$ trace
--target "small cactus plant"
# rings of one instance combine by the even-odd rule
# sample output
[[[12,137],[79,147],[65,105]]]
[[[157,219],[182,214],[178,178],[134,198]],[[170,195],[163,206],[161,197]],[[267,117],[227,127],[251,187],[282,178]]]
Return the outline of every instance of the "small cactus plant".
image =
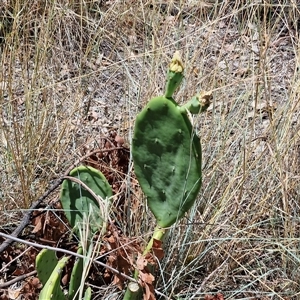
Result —
[[[57,260],[53,251],[45,249],[43,249],[39,254],[36,259],[36,268],[40,279],[43,285],[43,288],[40,293],[39,298],[40,300],[55,299],[60,300],[64,300],[65,298],[64,294],[60,286],[60,282],[62,271],[68,261],[69,257],[64,257],[59,261]]]
[[[71,277],[70,281],[69,292],[68,297],[66,298],[60,286],[62,271],[69,259],[68,255],[59,260],[58,261],[53,250],[44,249],[36,256],[36,267],[39,279],[43,285],[43,287],[40,293],[39,298],[41,300],[48,300],[52,299],[61,300],[78,300],[78,290],[80,286],[80,281],[82,273],[82,269],[83,259],[79,258],[75,263],[73,268]],[[89,287],[85,293],[85,299],[87,300],[91,299],[91,291]],[[80,247],[77,253],[82,253]]]
[[[63,181],[61,189],[60,198],[65,214],[70,224],[76,232],[74,233],[79,233],[79,224],[83,225],[86,220],[88,220],[89,231],[92,235],[103,226],[105,221],[104,211],[109,203],[112,192],[111,187],[104,176],[101,172],[91,167],[79,166],[70,172],[70,178]],[[60,285],[60,281],[62,270],[70,257],[64,257],[58,261],[53,251],[45,249],[39,253],[36,259],[36,267],[38,274],[43,286],[39,299],[47,300],[54,299],[61,300],[66,299]],[[74,264],[72,271],[69,285],[68,300],[77,300],[79,296],[78,290],[81,284],[81,280],[83,272],[83,259],[78,257]],[[89,288],[85,291],[84,299],[87,300],[91,299],[91,289]],[[77,254],[82,254],[82,249],[80,246]]]
[[[135,173],[142,189],[147,198],[147,204],[157,220],[157,227],[152,238],[145,249],[144,256],[151,250],[154,239],[161,240],[167,228],[182,218],[194,203],[201,187],[202,174],[201,163],[202,154],[200,140],[196,134],[189,117],[190,114],[197,114],[206,110],[210,103],[211,94],[205,93],[195,96],[185,104],[181,106],[173,99],[173,94],[182,81],[184,68],[179,54],[176,52],[169,66],[165,94],[151,99],[140,113],[136,119],[132,144],[132,152]],[[61,202],[67,218],[71,226],[78,232],[78,223],[83,224],[88,218],[91,233],[98,231],[104,224],[104,208],[109,203],[109,199],[113,194],[110,186],[102,173],[93,168],[80,166],[70,172],[71,178],[64,180],[61,190]],[[44,286],[40,299],[65,299],[59,284],[61,271],[69,257],[65,257],[58,261],[53,253],[42,251],[36,262],[39,276]],[[75,263],[72,273],[69,288],[69,299],[77,299],[77,291],[81,283],[81,275],[83,268],[83,261],[81,259]],[[128,287],[123,299],[128,300],[139,299],[141,295],[141,287],[135,283],[133,288]],[[87,288],[84,299],[91,299],[91,290]],[[140,274],[136,269],[134,276],[137,280]],[[48,271],[44,270],[46,262],[50,265]]]
[[[201,186],[201,155],[202,157],[200,140],[196,134],[190,121],[188,114],[203,111],[208,107],[209,101],[202,102],[200,98],[195,96],[184,106],[179,106],[172,97],[175,90],[179,85],[183,78],[183,65],[178,53],[175,53],[170,65],[167,76],[168,79],[164,96],[152,98],[136,118],[133,141],[132,142],[132,151],[135,173],[143,191],[147,197],[147,202],[150,209],[153,213],[159,226],[163,228],[171,226],[185,214],[193,204],[197,196]]]
[[[110,198],[112,195],[112,189],[105,177],[100,171],[91,167],[80,166],[70,171],[70,176],[74,178],[74,181],[67,179],[63,181],[61,189],[60,198],[65,214],[70,224],[75,230],[76,234],[76,228],[79,224],[83,224],[86,217],[88,216],[89,224],[92,234],[98,231],[102,227],[104,219],[104,210],[110,203]]]
[[[134,164],[134,171],[142,189],[147,198],[147,204],[157,220],[157,225],[152,238],[144,250],[144,256],[151,250],[154,239],[159,240],[163,238],[166,229],[184,216],[194,203],[201,187],[202,173],[201,164],[202,154],[200,140],[196,134],[188,115],[200,113],[206,110],[210,104],[211,94],[203,92],[189,100],[185,105],[181,106],[173,99],[173,94],[180,84],[183,78],[183,64],[178,52],[176,52],[169,66],[165,94],[151,99],[139,114],[136,119],[132,144],[132,153]],[[140,299],[141,288],[136,288],[136,283],[132,289],[129,284],[123,299]],[[137,280],[139,275],[136,269],[134,276]]]

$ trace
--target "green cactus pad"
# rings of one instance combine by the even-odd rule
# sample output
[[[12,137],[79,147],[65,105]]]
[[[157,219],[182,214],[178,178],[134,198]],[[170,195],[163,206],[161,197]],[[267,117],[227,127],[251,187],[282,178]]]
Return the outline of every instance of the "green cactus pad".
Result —
[[[77,293],[77,292],[80,287],[83,270],[83,259],[78,257],[77,257],[72,270],[69,287],[69,299],[76,300],[79,298],[79,293]],[[82,255],[83,253],[83,249],[80,247],[77,252],[77,253]]]
[[[91,233],[94,233],[102,227],[103,221],[103,210],[100,208],[99,203],[91,193],[78,183],[67,179],[62,182],[60,198],[65,214],[71,226],[75,228],[79,223],[86,227],[86,224],[83,224],[85,218],[89,216],[89,222]],[[70,171],[70,176],[77,178],[92,190],[96,195],[101,197],[105,201],[110,201],[109,199],[112,195],[112,191],[111,187],[104,176],[101,172],[91,167],[80,166]],[[103,202],[104,206],[108,204]],[[100,198],[97,200],[101,201]]]
[[[40,280],[43,285],[45,285],[53,271],[58,262],[57,258],[56,257],[55,252],[47,249],[43,249],[36,257],[36,268],[39,280]]]
[[[180,109],[183,113],[185,111],[183,110],[187,110],[192,114],[196,114],[201,113],[206,111],[210,104],[213,97],[211,92],[202,91],[200,94],[193,97],[185,104],[180,107]]]
[[[65,297],[63,292],[61,289],[60,285],[60,281],[62,273],[62,271],[66,264],[69,258],[70,257],[63,257],[63,258],[59,260],[55,267],[50,275],[50,276],[46,283],[43,287],[42,291],[40,292],[39,299],[42,300],[48,300],[52,299],[61,300],[65,300]]]
[[[147,197],[148,204],[150,209],[156,218],[159,226],[164,227],[170,226],[183,216],[193,204],[198,194],[201,184],[201,147],[199,138],[194,134],[193,129],[185,110],[182,111],[175,101],[171,98],[161,97],[152,98],[136,119],[132,148],[135,172],[143,191]]]
[[[92,291],[90,287],[88,287],[85,292],[84,299],[85,300],[90,300],[92,295]]]

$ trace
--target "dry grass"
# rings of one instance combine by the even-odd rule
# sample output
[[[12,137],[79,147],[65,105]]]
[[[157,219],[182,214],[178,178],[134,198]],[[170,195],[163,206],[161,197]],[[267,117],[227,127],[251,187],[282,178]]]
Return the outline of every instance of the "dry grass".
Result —
[[[214,91],[214,103],[208,113],[194,119],[202,139],[204,183],[199,200],[186,219],[170,231],[165,256],[158,278],[157,288],[171,299],[202,299],[204,295],[220,292],[228,299],[298,299],[300,282],[298,273],[300,261],[299,244],[299,206],[300,124],[298,120],[300,112],[299,45],[299,7],[295,1],[203,1],[70,1],[6,1],[0,4],[0,33],[6,38],[1,38],[0,107],[0,165],[0,205],[2,212],[1,221],[14,223],[15,213],[25,208],[45,190],[49,183],[61,174],[78,156],[82,145],[95,143],[112,129],[116,130],[130,141],[134,117],[149,98],[162,93],[167,63],[175,50],[181,50],[186,66],[186,82],[175,98],[181,103],[201,89]],[[153,222],[149,213],[141,200],[139,209],[142,213],[127,220],[131,236],[141,236],[150,233]],[[99,291],[99,299],[107,299],[103,292]]]

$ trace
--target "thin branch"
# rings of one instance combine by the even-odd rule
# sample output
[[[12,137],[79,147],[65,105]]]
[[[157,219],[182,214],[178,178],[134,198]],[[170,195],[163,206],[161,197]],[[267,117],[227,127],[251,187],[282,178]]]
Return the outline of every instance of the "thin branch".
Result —
[[[95,259],[90,259],[84,256],[74,252],[67,250],[63,249],[39,244],[23,240],[0,232],[0,236],[4,237],[8,239],[12,239],[14,241],[32,246],[33,247],[51,250],[54,251],[60,252],[77,257],[85,259],[87,259],[92,262],[101,266],[108,269],[114,273],[119,275],[130,281],[135,282],[137,282],[137,280],[103,263]],[[36,274],[36,270],[31,272],[23,275],[13,279],[13,280],[0,284],[0,289],[9,286],[14,283]],[[155,293],[165,298],[165,299],[169,299],[167,296],[155,289]]]
[[[0,236],[4,237],[8,239],[12,239],[14,241],[32,246],[37,248],[46,249],[50,250],[64,253],[70,255],[85,259],[87,259],[87,257],[83,255],[73,252],[72,251],[63,249],[35,243],[23,240],[16,237],[11,236],[0,232]],[[97,260],[89,259],[91,261],[99,265],[108,269],[114,273],[119,275],[127,279],[128,280],[136,282],[136,280],[125,274],[113,268],[108,265]]]
[[[29,273],[21,275],[11,280],[4,283],[0,284],[0,289],[3,289],[8,287],[12,285],[17,282],[21,281],[27,278],[28,277],[35,275],[36,275],[37,271],[36,270]]]

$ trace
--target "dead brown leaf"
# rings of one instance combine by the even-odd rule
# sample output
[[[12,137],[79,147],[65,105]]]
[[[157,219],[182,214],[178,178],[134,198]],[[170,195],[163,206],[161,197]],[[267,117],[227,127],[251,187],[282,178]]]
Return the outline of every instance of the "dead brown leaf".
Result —
[[[162,248],[162,241],[154,239],[153,238],[153,242],[152,249],[154,254],[160,261],[164,256],[164,252]]]
[[[138,258],[136,262],[137,268],[137,269],[142,271],[146,267],[148,263],[144,256],[140,254],[138,254]]]
[[[217,294],[213,296],[211,295],[207,295],[205,296],[205,300],[225,300],[224,296],[222,295],[224,294],[218,293]]]
[[[35,225],[34,230],[33,228],[32,233],[40,233],[43,227],[43,224],[45,219],[44,214],[42,215],[40,215],[34,218],[33,219],[33,225]]]

